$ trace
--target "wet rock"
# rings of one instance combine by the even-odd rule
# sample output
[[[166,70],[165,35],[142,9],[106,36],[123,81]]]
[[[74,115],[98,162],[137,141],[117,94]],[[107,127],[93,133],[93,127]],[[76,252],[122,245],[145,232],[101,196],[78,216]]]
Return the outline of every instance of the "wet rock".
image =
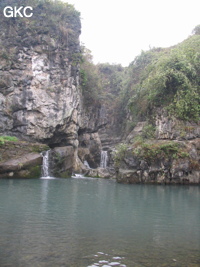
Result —
[[[64,147],[55,147],[55,148],[51,150],[49,158],[50,158],[50,165],[51,175],[55,176],[56,177],[70,177],[74,167],[74,151],[75,149],[71,146],[66,146]]]
[[[122,183],[140,183],[141,181],[139,173],[138,174],[137,170],[127,170],[119,169],[118,173],[117,174],[117,182]]]
[[[39,153],[29,153],[15,159],[11,159],[0,164],[0,178],[39,178],[41,173],[42,157]]]
[[[86,173],[84,174],[91,177],[104,178],[115,178],[116,175],[115,170],[108,168],[99,168],[101,167],[94,169],[87,169]]]
[[[85,132],[79,135],[79,150],[78,154],[79,154],[82,161],[83,162],[86,160],[91,168],[96,168],[99,166],[100,162],[101,149],[102,149],[101,141],[97,132],[93,133],[85,133]]]

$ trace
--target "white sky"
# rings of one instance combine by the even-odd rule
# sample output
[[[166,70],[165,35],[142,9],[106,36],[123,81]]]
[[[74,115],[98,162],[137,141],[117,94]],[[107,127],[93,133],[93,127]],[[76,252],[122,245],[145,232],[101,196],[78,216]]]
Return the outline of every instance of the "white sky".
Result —
[[[141,50],[147,50],[151,47],[168,47],[176,44],[187,38],[191,33],[194,27],[200,24],[200,0],[125,0],[121,1],[115,0],[62,0],[74,5],[77,10],[81,12],[82,24],[82,33],[80,39],[85,46],[92,51],[93,59],[94,63],[102,63],[106,62],[113,63],[120,63],[126,67],[136,56],[140,54]]]

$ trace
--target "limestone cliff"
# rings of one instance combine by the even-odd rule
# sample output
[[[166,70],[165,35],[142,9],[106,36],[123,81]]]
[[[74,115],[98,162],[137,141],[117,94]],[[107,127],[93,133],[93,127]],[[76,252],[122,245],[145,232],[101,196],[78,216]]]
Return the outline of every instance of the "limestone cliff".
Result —
[[[65,31],[59,26],[46,28],[48,17],[43,22],[41,16],[39,6],[34,18],[24,20],[3,18],[0,27],[1,51],[0,76],[0,133],[5,134],[14,135],[27,140],[35,140],[53,145],[59,144],[63,142],[69,145],[77,146],[77,132],[80,121],[80,95],[78,87],[78,64],[73,58],[80,52],[79,44],[80,22],[75,25],[66,20],[61,22],[63,27],[66,26]],[[73,39],[69,43],[69,39],[65,32],[73,29]],[[36,25],[32,26],[35,22]]]
[[[79,41],[79,37],[81,30],[80,15],[72,5],[52,2],[44,3],[34,0],[34,14],[32,18],[9,18],[1,17],[0,30],[0,135],[12,135],[16,136],[21,140],[41,142],[47,144],[51,147],[70,147],[70,154],[73,159],[73,168],[80,170],[83,166],[78,157],[78,152],[79,140],[78,135],[82,133],[93,133],[97,132],[99,125],[98,121],[100,107],[94,107],[91,112],[86,112],[82,104],[82,94],[79,85],[79,67],[81,54]],[[95,153],[100,154],[100,150],[101,145],[96,135],[97,142],[93,141],[97,151]],[[7,1],[5,0],[1,4],[7,6]],[[100,160],[98,155],[96,160]],[[29,4],[28,0],[24,3]]]

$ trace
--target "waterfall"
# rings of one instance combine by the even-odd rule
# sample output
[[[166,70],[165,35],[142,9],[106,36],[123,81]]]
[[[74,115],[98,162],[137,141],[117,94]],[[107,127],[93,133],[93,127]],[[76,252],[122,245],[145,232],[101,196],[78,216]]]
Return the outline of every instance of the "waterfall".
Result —
[[[87,162],[85,159],[84,164],[87,168],[91,169],[88,162]]]
[[[42,153],[43,158],[42,171],[42,177],[50,177],[49,168],[49,156],[50,150],[46,151]]]
[[[107,168],[108,155],[107,151],[102,150],[101,152],[101,156],[100,167],[103,168]]]

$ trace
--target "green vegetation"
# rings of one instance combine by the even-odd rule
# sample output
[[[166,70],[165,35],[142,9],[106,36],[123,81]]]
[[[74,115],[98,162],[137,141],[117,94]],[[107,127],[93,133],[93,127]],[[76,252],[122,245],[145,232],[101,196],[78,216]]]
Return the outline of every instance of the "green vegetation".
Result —
[[[90,50],[85,48],[86,47],[82,47],[81,70],[80,68],[80,85],[82,90],[83,96],[83,100],[86,108],[92,105],[99,105],[99,101],[101,92],[101,85],[100,78],[98,74],[98,70],[97,66],[93,64],[92,59],[91,51]]]
[[[142,137],[147,139],[155,137],[155,126],[154,124],[156,112],[160,109],[164,110],[168,116],[174,117],[182,121],[199,122],[200,114],[200,33],[199,35],[200,24],[193,29],[193,34],[181,43],[175,46],[168,48],[153,48],[148,51],[142,51],[128,67],[124,68],[120,65],[112,65],[107,63],[94,65],[92,62],[92,57],[89,50],[83,48],[83,60],[80,73],[81,77],[81,86],[86,106],[92,105],[96,103],[104,105],[111,118],[115,118],[116,130],[119,133],[130,132],[136,125],[138,121],[149,121],[148,125],[144,126]]]
[[[3,146],[5,142],[10,141],[18,141],[18,138],[17,138],[13,136],[0,136],[0,147],[2,144]]]
[[[179,143],[166,141],[165,142],[159,143],[145,143],[145,142],[139,145],[135,144],[132,151],[133,155],[145,160],[150,163],[151,162],[156,161],[163,158],[168,159],[174,159],[187,157],[190,155],[185,151],[183,149]]]
[[[164,107],[170,114],[182,120],[198,121],[200,116],[200,80],[199,76],[200,70],[200,36],[197,33],[175,47],[167,49],[153,49],[146,52],[142,52],[140,56],[136,58],[130,67],[132,71],[132,78],[128,78],[132,81],[132,90],[129,89],[129,96],[132,94],[128,104],[133,115],[137,118],[142,118],[153,114],[158,107]],[[197,32],[198,28],[194,31]]]
[[[5,60],[9,60],[9,56],[7,52],[3,51],[1,51],[0,54],[0,58]]]
[[[24,178],[31,178],[29,179],[34,178],[40,178],[41,176],[41,166],[40,165],[38,166],[39,165],[31,167],[30,167],[28,171],[29,171],[29,175],[28,175]]]
[[[152,124],[148,124],[144,126],[142,133],[142,138],[146,139],[150,139],[155,137],[155,130],[156,130],[154,126]]]
[[[40,178],[41,176],[41,166],[39,165],[34,166],[26,168],[27,169],[20,169],[24,167],[23,166],[22,164],[20,167],[19,165],[19,169],[18,171],[14,173],[14,177],[17,178],[29,179],[36,178]]]
[[[145,140],[140,136],[138,136],[135,140],[134,144],[130,147],[126,144],[122,143],[116,146],[116,148],[113,154],[115,165],[119,167],[120,165],[126,157],[136,157],[141,160],[145,160],[146,162],[150,164],[159,160],[164,159],[170,160],[175,159],[184,158],[189,156],[188,152],[179,143],[175,142],[167,141],[159,142],[153,143],[155,142],[145,142]]]
[[[155,117],[158,110],[163,110],[169,116],[174,117],[182,121],[199,122],[200,114],[200,36],[199,32],[200,26],[198,25],[193,31],[192,35],[181,43],[175,46],[168,48],[153,48],[148,51],[142,51],[129,66],[125,68],[118,64],[93,64],[90,51],[84,48],[82,54],[83,54],[80,73],[81,79],[81,86],[86,107],[100,104],[106,108],[108,121],[107,128],[112,124],[114,119],[115,128],[112,128],[112,132],[116,131],[116,133],[126,134],[133,130],[139,121],[148,121],[148,125],[144,127],[142,135],[143,139],[148,139],[155,138]]]
[[[67,3],[59,0],[18,0],[16,5],[16,0],[1,0],[0,5],[1,11],[6,6],[29,6],[33,7],[33,16],[29,18],[23,17],[11,18],[7,18],[3,16],[0,17],[0,22],[3,27],[10,30],[5,34],[9,35],[9,44],[13,42],[13,48],[16,44],[20,44],[25,47],[36,46],[42,42],[44,51],[49,53],[49,57],[56,49],[62,52],[65,48],[65,53],[67,53],[68,59],[73,62],[74,57],[78,58],[77,54],[81,53],[76,49],[79,45],[78,38],[81,30],[80,13],[75,9],[73,5]],[[4,46],[7,51],[0,52],[0,57],[6,59],[12,56],[10,44],[8,47],[0,42],[0,46]]]
[[[66,171],[61,173],[55,174],[56,175],[61,178],[71,178],[71,174],[72,175],[70,171]]]
[[[49,146],[48,146],[44,144],[31,144],[31,148],[30,152],[41,153],[41,152],[46,151],[50,149]]]
[[[116,167],[119,167],[126,154],[128,149],[128,145],[124,143],[119,143],[121,144],[118,144],[112,154],[115,164]]]
[[[200,35],[200,25],[197,25],[193,30],[192,34],[193,32],[193,34]]]

